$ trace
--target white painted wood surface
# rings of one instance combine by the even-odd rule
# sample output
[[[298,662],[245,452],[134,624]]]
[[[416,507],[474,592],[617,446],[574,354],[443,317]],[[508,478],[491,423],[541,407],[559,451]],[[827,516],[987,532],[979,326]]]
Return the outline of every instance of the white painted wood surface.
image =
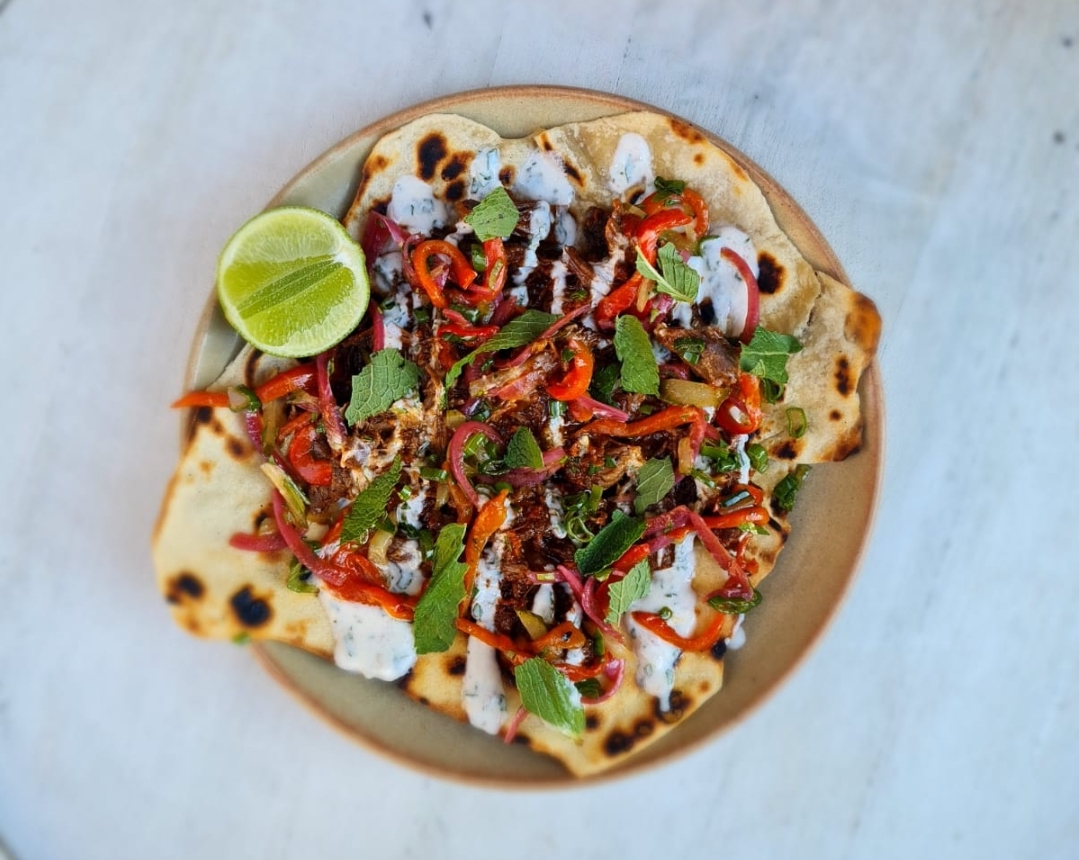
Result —
[[[932,3],[801,0],[779,3],[426,3],[10,0],[0,3],[0,285],[6,329],[0,347],[8,406],[0,450],[0,839],[17,858],[356,857],[654,856],[793,857],[1073,857],[1079,855],[1079,623],[1079,544],[1076,534],[1079,361],[1079,4],[1065,0]],[[860,577],[830,633],[793,680],[750,720],[697,754],[655,772],[584,792],[500,795],[423,778],[350,745],[301,709],[238,648],[192,641],[170,626],[152,581],[146,541],[175,452],[176,418],[169,411],[220,245],[307,161],[354,129],[402,106],[458,90],[509,83],[561,83],[617,92],[679,113],[729,139],[783,182],[828,236],[856,285],[879,302],[885,325],[881,357],[888,413],[887,476],[874,537]]]

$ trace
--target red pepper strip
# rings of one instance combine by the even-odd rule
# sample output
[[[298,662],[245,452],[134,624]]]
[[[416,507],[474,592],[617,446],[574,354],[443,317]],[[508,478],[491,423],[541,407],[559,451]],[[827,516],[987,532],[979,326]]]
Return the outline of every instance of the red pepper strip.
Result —
[[[504,524],[506,517],[505,501],[509,491],[503,490],[498,495],[486,502],[474,520],[468,535],[465,551],[465,560],[468,567],[464,580],[464,590],[466,595],[470,595],[482,553],[488,541]]]
[[[548,631],[545,635],[534,640],[532,644],[534,649],[538,652],[548,647],[554,647],[560,649],[569,649],[582,647],[586,640],[585,634],[570,621],[565,621]]]
[[[275,488],[272,492],[273,511],[278,530],[299,562],[315,574],[324,582],[335,585],[343,583],[346,577],[346,572],[317,556],[304,540],[298,530],[291,525],[286,518],[284,501],[280,493]]]
[[[747,289],[747,313],[739,339],[746,344],[750,341],[759,321],[759,287],[756,279],[745,260],[738,254],[727,246],[721,249],[720,256],[729,262],[737,269]]]
[[[548,384],[547,391],[551,397],[560,401],[569,401],[586,396],[592,378],[594,366],[594,358],[587,344],[575,338],[570,338],[567,347],[573,353],[570,360],[571,366],[561,381]]]
[[[721,638],[727,619],[726,615],[716,612],[705,629],[697,635],[689,638],[680,636],[658,615],[648,612],[636,611],[631,614],[633,619],[650,632],[667,642],[685,651],[703,651],[712,648]]]
[[[333,394],[329,379],[328,366],[332,350],[321,353],[316,359],[316,375],[319,405],[328,442],[332,451],[340,451],[343,447],[347,432],[339,409]]]
[[[490,631],[468,618],[457,617],[456,624],[458,630],[483,642],[491,647],[503,652],[510,661],[516,665],[527,659],[528,655],[522,652],[515,642],[506,635]]]
[[[760,397],[759,378],[750,374],[741,374],[738,383],[738,391],[726,399],[716,412],[716,420],[720,427],[734,435],[747,435],[759,427],[762,417],[760,405]]]
[[[725,529],[736,528],[745,523],[762,524],[767,523],[769,519],[769,513],[765,508],[758,506],[751,506],[722,514],[701,517],[710,529]]]
[[[698,237],[704,236],[707,232],[709,224],[709,217],[706,204],[699,194],[691,189],[687,188],[677,193],[655,192],[642,202],[641,206],[648,215],[678,206],[687,207],[692,213],[694,225],[694,231]]]
[[[648,558],[652,551],[647,543],[640,543],[630,548],[614,563],[613,568],[618,571],[627,572],[633,567],[641,561]]]
[[[602,658],[594,664],[579,666],[563,662],[554,662],[553,666],[574,683],[599,676],[605,671],[606,663]]]
[[[413,621],[417,598],[407,595],[395,594],[380,586],[363,582],[348,577],[342,584],[338,585],[323,581],[323,586],[340,599],[380,607],[391,617],[402,620]]]
[[[513,401],[532,396],[537,387],[545,380],[548,370],[538,366],[534,366],[512,381],[500,387],[489,392],[490,396],[502,400]]]
[[[476,341],[473,345],[477,345],[489,339],[500,331],[497,325],[473,326],[466,323],[444,322],[439,329],[439,338],[448,335],[455,336],[464,340]]]
[[[310,423],[295,432],[288,450],[288,457],[298,475],[309,484],[315,486],[327,486],[331,483],[333,474],[332,463],[327,460],[315,458],[311,453],[312,446],[318,434],[317,426]]]
[[[252,534],[237,532],[232,535],[229,540],[229,545],[238,549],[254,552],[274,552],[286,548],[287,544],[281,533],[271,532],[263,534]]]
[[[594,317],[597,327],[601,329],[608,329],[613,327],[613,321],[615,317],[627,310],[635,303],[639,287],[642,281],[642,277],[639,273],[635,273],[625,283],[613,290],[597,304]]]
[[[449,257],[455,281],[462,290],[466,290],[475,280],[476,274],[467,260],[457,247],[443,240],[427,240],[417,245],[412,256],[412,262],[419,284],[435,307],[442,308],[448,307],[448,302],[442,290],[437,283],[429,268],[429,257],[437,255]]]
[[[693,529],[683,526],[664,530],[644,543],[636,545],[626,552],[613,566],[616,571],[627,572],[636,564],[654,554],[669,544],[681,542]]]
[[[188,408],[203,407],[226,408],[230,406],[227,392],[193,391],[186,394],[172,403],[170,408]]]
[[[705,414],[699,407],[687,406],[670,406],[648,417],[631,423],[627,423],[610,419],[600,419],[587,425],[582,431],[592,434],[613,436],[619,438],[635,438],[705,420]]]
[[[312,363],[306,363],[295,367],[278,374],[266,382],[256,388],[256,394],[260,401],[264,404],[284,396],[294,391],[302,389],[309,390],[316,379],[316,366]]]
[[[483,246],[485,258],[485,274],[482,286],[472,288],[466,296],[468,300],[491,301],[502,292],[506,279],[508,270],[507,257],[502,239],[497,237],[484,241]]]

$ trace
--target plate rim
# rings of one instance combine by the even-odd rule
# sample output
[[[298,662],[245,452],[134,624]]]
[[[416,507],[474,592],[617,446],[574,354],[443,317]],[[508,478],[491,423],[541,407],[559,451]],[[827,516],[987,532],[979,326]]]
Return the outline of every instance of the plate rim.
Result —
[[[275,659],[269,648],[292,648],[281,643],[250,643],[250,651],[263,670],[306,710],[350,740],[378,756],[422,774],[482,788],[521,791],[585,788],[639,774],[673,763],[709,744],[753,715],[808,660],[838,616],[862,567],[876,523],[884,474],[886,435],[884,395],[878,359],[874,357],[866,366],[858,390],[863,420],[863,439],[870,436],[875,459],[869,472],[868,506],[865,512],[865,525],[837,593],[799,653],[737,712],[697,738],[688,739],[657,759],[638,759],[635,755],[600,773],[578,778],[567,770],[550,777],[536,776],[514,779],[463,772],[411,757],[388,746],[331,712],[317,697],[300,687]],[[764,168],[724,138],[671,111],[621,95],[581,87],[524,84],[462,90],[412,104],[375,119],[338,141],[308,162],[273,195],[263,209],[280,205],[303,180],[342,158],[363,138],[382,135],[429,113],[451,113],[489,99],[559,99],[582,105],[609,110],[608,114],[640,110],[666,115],[697,129],[741,165],[761,189],[774,215],[777,197],[782,201],[786,220],[793,219],[814,243],[812,257],[794,238],[790,239],[816,271],[823,271],[853,290],[846,271],[827,239],[798,202]],[[185,390],[191,387],[218,314],[216,290],[212,285],[209,297],[197,324],[184,373]],[[189,409],[180,419],[181,444],[186,437],[194,411]],[[789,231],[776,215],[785,234]]]

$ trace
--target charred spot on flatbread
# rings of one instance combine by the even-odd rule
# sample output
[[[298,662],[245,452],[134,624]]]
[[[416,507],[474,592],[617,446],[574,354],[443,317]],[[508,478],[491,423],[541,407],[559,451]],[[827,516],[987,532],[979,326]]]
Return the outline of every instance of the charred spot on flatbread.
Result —
[[[873,301],[864,295],[856,292],[851,294],[851,307],[845,320],[844,331],[846,338],[868,353],[874,353],[880,339],[881,323],[880,315]]]
[[[201,580],[194,574],[188,571],[182,571],[168,581],[166,589],[166,600],[171,604],[180,604],[189,599],[197,601],[201,599],[205,592],[205,588]]]
[[[506,166],[501,169],[499,173],[499,181],[505,186],[512,186],[515,178],[515,168],[511,166]]]
[[[702,143],[705,139],[702,133],[697,129],[684,121],[673,118],[669,120],[671,129],[674,134],[693,145]]]
[[[716,660],[721,661],[724,659],[727,649],[727,640],[721,637],[712,647],[709,653]]]
[[[213,408],[209,406],[200,406],[194,410],[194,424],[209,424],[213,418]]]
[[[845,397],[850,395],[853,390],[852,377],[849,361],[846,356],[842,355],[837,358],[834,378],[836,391]]]
[[[409,691],[414,678],[413,670],[410,669],[409,671],[394,682],[399,688],[407,692]]]
[[[693,157],[694,164],[698,166],[703,166],[704,162],[704,157],[703,153],[696,152]]]
[[[782,265],[769,253],[763,251],[758,253],[758,262],[759,272],[757,277],[758,287],[762,293],[773,295],[779,292],[783,285],[785,271]]]
[[[595,713],[587,713],[585,720],[585,727],[587,731],[595,731],[600,725],[600,719]]]
[[[786,439],[774,452],[777,458],[789,460],[795,460],[798,456],[800,452],[800,446],[798,440],[794,439]]]
[[[454,180],[461,176],[473,155],[470,153],[457,152],[450,156],[447,162],[442,168],[440,176],[443,180],[449,182]]]
[[[250,585],[246,585],[231,596],[229,603],[238,621],[245,627],[256,628],[264,625],[272,619],[273,612],[268,600],[255,595]]]
[[[842,414],[838,409],[833,409],[829,414],[829,419],[832,421],[838,421],[842,420]]]
[[[669,697],[669,706],[666,711],[662,710],[660,700],[655,697],[653,713],[657,721],[667,724],[673,724],[679,722],[692,706],[692,700],[679,688],[674,688]]]
[[[448,184],[445,190],[445,196],[448,201],[455,202],[462,200],[464,198],[466,188],[463,180],[457,180]]]
[[[620,756],[632,750],[635,740],[634,736],[617,729],[610,732],[604,742],[604,750],[612,758]]]
[[[233,436],[227,436],[226,441],[226,449],[229,455],[239,461],[245,460],[251,452],[249,446],[239,439]]]
[[[655,720],[647,717],[645,717],[636,721],[634,725],[634,733],[637,738],[642,738],[650,736],[655,729]]]
[[[456,655],[448,660],[446,668],[447,673],[452,676],[463,676],[466,670],[466,661],[464,657],[460,655]]]
[[[563,165],[563,170],[567,177],[577,184],[579,186],[583,186],[584,182],[581,172],[572,164],[568,160],[564,160]]]
[[[425,181],[431,181],[434,177],[440,164],[448,156],[447,142],[445,137],[437,132],[432,132],[420,140],[416,150],[417,164],[417,174]]]

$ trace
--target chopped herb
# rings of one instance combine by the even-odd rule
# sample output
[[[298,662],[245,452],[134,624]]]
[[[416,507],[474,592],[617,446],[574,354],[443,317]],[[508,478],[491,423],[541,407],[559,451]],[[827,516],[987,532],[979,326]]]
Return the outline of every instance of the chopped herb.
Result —
[[[580,693],[564,675],[540,657],[532,657],[516,667],[514,674],[523,705],[527,711],[536,715],[555,728],[571,736],[579,736],[585,729],[584,711],[580,703]]]
[[[520,468],[534,470],[542,469],[544,465],[542,450],[531,431],[525,427],[519,427],[506,446],[505,465],[507,469],[516,469]]]
[[[428,322],[430,319],[430,311],[428,307],[423,306],[418,308],[413,309],[413,315],[416,322],[421,323]]]
[[[481,274],[485,271],[486,265],[486,256],[481,245],[473,245],[470,256],[472,265],[476,272]]]
[[[452,387],[465,367],[482,354],[520,347],[531,343],[559,319],[557,315],[550,314],[534,310],[528,310],[508,323],[496,334],[486,342],[451,366],[445,378],[445,385],[447,390]]]
[[[243,385],[230,386],[227,390],[230,410],[237,413],[244,412],[258,412],[262,407],[261,401],[253,390],[247,386]]]
[[[672,179],[668,179],[658,176],[655,179],[654,185],[657,192],[663,192],[673,194],[680,194],[685,190],[686,182],[681,180]]]
[[[596,399],[609,405],[615,405],[614,398],[614,393],[621,376],[621,370],[618,362],[612,361],[595,369],[590,386],[590,394]]]
[[[645,520],[627,516],[619,510],[615,510],[611,520],[587,545],[577,550],[574,557],[580,574],[587,576],[597,573],[610,566],[640,539],[645,529]]]
[[[465,599],[464,578],[468,565],[458,560],[464,548],[465,525],[454,523],[442,527],[435,544],[430,584],[420,599],[415,610],[413,633],[417,654],[440,652],[447,650],[456,636],[456,622],[461,602]]]
[[[318,587],[310,581],[310,572],[299,561],[294,560],[290,567],[290,572],[286,584],[288,590],[299,593],[318,593]]]
[[[608,624],[615,625],[635,601],[648,595],[651,583],[651,573],[649,564],[646,558],[635,565],[621,580],[612,583],[609,587],[609,607],[605,620]]]
[[[379,523],[385,515],[387,505],[401,474],[402,466],[400,458],[395,458],[389,470],[375,477],[357,496],[343,521],[341,531],[341,543],[362,542],[364,534]]]
[[[710,489],[715,489],[717,485],[713,477],[706,472],[700,469],[692,469],[690,475]]]
[[[557,417],[564,416],[566,412],[566,405],[564,402],[557,400],[551,400],[548,405],[548,413],[550,417]]]
[[[567,363],[571,361],[574,357],[576,355],[576,351],[572,349],[566,348],[561,351],[561,359],[563,363]]]
[[[752,598],[734,598],[715,596],[707,600],[710,606],[720,612],[732,615],[744,615],[760,604],[763,597],[758,590],[754,589]]]
[[[665,621],[668,621],[673,615],[673,611],[667,606],[662,606],[658,612],[659,617]]]
[[[231,641],[235,644],[241,646],[246,645],[251,641],[251,637],[247,631],[241,631],[233,636]]]
[[[761,392],[763,399],[768,403],[775,404],[782,398],[784,387],[769,379],[761,379]]]
[[[370,362],[352,380],[352,392],[350,402],[345,412],[345,417],[349,424],[354,425],[361,420],[385,411],[396,401],[415,389],[419,382],[420,370],[416,364],[404,358],[401,352],[395,349],[383,349],[373,355]]]
[[[692,337],[677,338],[673,343],[674,351],[688,364],[693,365],[697,365],[705,348],[705,342],[702,338]]]
[[[779,507],[786,511],[792,511],[797,495],[806,476],[809,472],[811,467],[804,464],[799,464],[794,471],[783,478],[776,486],[774,492],[774,497]]]
[[[713,461],[713,470],[720,473],[737,471],[741,468],[737,455],[724,443],[707,441],[702,444],[700,451],[703,456]]]
[[[637,515],[643,514],[647,508],[665,498],[675,485],[674,471],[669,457],[660,459],[656,458],[648,460],[640,469],[637,476],[637,493],[634,503],[634,510]]]
[[[505,239],[509,237],[518,223],[520,216],[516,206],[503,186],[499,185],[484,198],[463,220],[471,226],[480,242],[495,238]]]
[[[602,693],[602,688],[599,682],[596,678],[588,678],[576,683],[575,686],[580,694],[583,698],[592,699],[598,698]]]
[[[752,469],[758,472],[763,472],[767,471],[769,465],[769,461],[766,449],[758,443],[751,443],[745,446],[746,455],[749,459]]]
[[[676,247],[668,242],[660,248],[657,257],[661,272],[651,265],[645,257],[638,251],[636,270],[644,277],[655,282],[657,291],[672,296],[676,301],[691,302],[696,301],[700,280],[699,275],[683,261]]]
[[[630,315],[622,315],[617,318],[614,339],[614,343],[617,355],[622,363],[621,372],[621,383],[624,390],[636,393],[657,395],[659,391],[659,379],[658,366],[651,347],[651,342],[639,319]]]
[[[587,543],[595,536],[587,526],[585,521],[597,510],[602,497],[602,488],[596,484],[588,491],[565,497],[563,501],[564,521],[567,536],[577,544]]]
[[[446,481],[450,475],[446,470],[435,467],[425,466],[420,468],[420,476],[424,479],[439,482]]]
[[[788,382],[787,361],[789,356],[802,350],[802,344],[792,336],[773,332],[757,326],[750,342],[742,347],[740,362],[740,370],[784,386]]]
[[[472,412],[471,419],[478,421],[484,421],[491,416],[491,408],[489,403],[485,400],[481,399],[476,405]]]
[[[803,437],[807,429],[807,418],[804,409],[797,407],[790,407],[786,409],[786,415],[788,434],[793,438],[797,439]]]
[[[747,522],[739,525],[737,530],[744,532],[760,535],[768,535],[769,533],[768,529],[761,525]]]

